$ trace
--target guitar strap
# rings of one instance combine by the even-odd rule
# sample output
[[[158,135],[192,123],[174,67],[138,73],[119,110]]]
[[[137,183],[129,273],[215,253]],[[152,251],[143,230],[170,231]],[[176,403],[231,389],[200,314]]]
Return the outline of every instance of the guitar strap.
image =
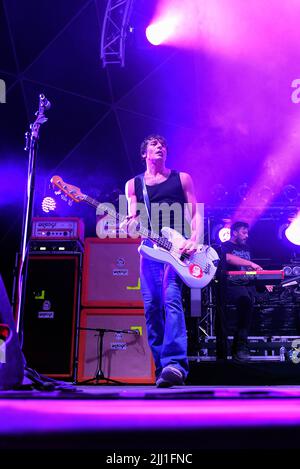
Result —
[[[150,215],[150,202],[146,186],[144,178],[144,173],[140,174],[138,176],[141,182],[143,195],[145,207],[146,207],[147,214],[150,228],[153,232]]]

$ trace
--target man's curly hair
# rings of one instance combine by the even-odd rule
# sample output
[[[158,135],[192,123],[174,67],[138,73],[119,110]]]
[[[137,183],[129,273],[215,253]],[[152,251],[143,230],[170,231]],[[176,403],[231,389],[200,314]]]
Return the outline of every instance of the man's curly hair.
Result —
[[[165,138],[159,135],[150,135],[144,139],[142,143],[140,148],[140,152],[142,160],[146,159],[142,156],[146,153],[147,146],[150,141],[153,140],[158,140],[163,146],[167,148],[167,143]]]

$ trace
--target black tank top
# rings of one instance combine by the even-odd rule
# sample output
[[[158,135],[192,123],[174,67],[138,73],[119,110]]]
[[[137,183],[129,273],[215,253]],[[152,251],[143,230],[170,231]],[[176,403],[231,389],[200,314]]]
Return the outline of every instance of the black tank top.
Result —
[[[189,236],[189,233],[184,233],[184,228],[186,228],[184,224],[184,204],[186,200],[180,178],[179,172],[172,170],[169,176],[164,182],[150,186],[146,185],[146,187],[150,203],[150,213],[153,230],[160,234],[162,226],[168,226],[177,230],[182,234]],[[137,198],[137,203],[144,203],[142,183],[138,175],[134,180],[135,193]],[[157,204],[162,204],[164,203],[170,206],[175,203],[178,204],[178,209],[170,210],[169,213],[165,212],[165,217],[163,214],[163,210],[159,210]],[[156,218],[154,213],[152,215],[151,204],[156,204],[154,212],[159,213],[159,217],[156,224]]]

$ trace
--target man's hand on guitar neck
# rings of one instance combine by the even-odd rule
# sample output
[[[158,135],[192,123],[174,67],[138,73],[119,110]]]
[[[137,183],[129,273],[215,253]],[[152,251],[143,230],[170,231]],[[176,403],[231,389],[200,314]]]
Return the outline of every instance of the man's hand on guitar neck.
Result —
[[[120,224],[120,229],[128,233],[128,235],[132,236],[133,237],[137,237],[137,235],[139,227],[139,216],[137,215],[128,215]]]

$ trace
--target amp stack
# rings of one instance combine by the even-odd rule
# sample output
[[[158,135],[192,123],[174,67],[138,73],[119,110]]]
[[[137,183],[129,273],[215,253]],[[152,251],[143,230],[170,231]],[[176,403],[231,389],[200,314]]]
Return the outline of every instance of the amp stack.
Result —
[[[147,340],[146,328],[140,284],[138,247],[139,241],[129,238],[86,238],[83,268],[82,297],[82,308],[80,322],[78,368],[78,383],[88,380],[92,382],[107,384],[106,378],[123,383],[140,383],[147,384],[154,383],[154,365]],[[102,354],[99,336],[99,330],[102,335]]]
[[[79,323],[81,275],[83,257],[84,227],[82,220],[78,218],[33,218],[27,278],[25,303],[23,318],[23,350],[28,366],[43,374],[56,378],[73,379],[75,372],[75,358],[77,346],[77,332]]]

